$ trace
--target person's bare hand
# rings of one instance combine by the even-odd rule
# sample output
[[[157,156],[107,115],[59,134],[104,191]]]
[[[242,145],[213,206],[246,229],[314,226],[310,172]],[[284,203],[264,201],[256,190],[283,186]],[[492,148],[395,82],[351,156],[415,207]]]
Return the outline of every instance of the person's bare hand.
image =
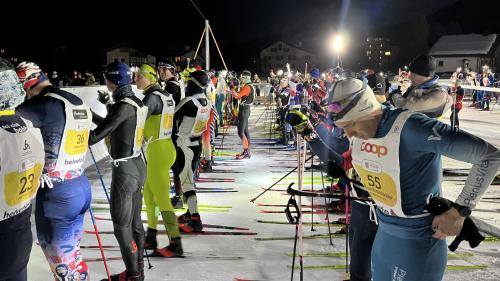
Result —
[[[465,218],[461,216],[455,208],[450,208],[448,211],[440,215],[435,216],[432,223],[432,227],[434,231],[433,237],[437,239],[445,240],[447,236],[455,236],[459,234],[463,226]]]

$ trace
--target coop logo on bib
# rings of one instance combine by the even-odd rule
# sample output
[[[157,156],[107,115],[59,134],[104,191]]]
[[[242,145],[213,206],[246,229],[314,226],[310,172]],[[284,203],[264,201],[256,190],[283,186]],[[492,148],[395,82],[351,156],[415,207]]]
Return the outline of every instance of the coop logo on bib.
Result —
[[[387,147],[375,144],[372,144],[367,142],[363,142],[361,145],[361,151],[367,152],[368,153],[372,153],[377,155],[377,157],[383,156],[387,155],[388,151]]]

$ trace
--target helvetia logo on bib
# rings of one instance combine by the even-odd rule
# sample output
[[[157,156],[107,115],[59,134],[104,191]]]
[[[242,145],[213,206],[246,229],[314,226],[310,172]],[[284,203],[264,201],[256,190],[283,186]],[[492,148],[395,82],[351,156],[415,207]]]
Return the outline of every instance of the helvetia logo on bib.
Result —
[[[367,142],[363,142],[361,145],[361,151],[364,151],[370,153],[376,154],[377,156],[378,157],[387,155],[388,151],[387,147],[378,145],[376,144],[372,144]]]

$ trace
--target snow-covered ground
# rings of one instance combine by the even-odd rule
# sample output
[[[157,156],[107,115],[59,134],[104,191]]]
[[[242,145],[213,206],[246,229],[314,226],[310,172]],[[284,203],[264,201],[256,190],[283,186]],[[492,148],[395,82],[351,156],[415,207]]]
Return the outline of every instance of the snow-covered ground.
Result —
[[[216,281],[233,280],[290,280],[291,257],[286,254],[293,251],[293,240],[258,241],[254,238],[294,236],[295,230],[294,225],[268,224],[259,223],[255,220],[269,220],[285,222],[287,217],[281,213],[259,213],[260,210],[283,211],[282,207],[259,206],[256,204],[286,204],[289,198],[280,191],[270,191],[258,199],[255,204],[250,202],[252,198],[296,166],[296,151],[282,151],[263,142],[269,135],[268,121],[270,116],[265,113],[259,118],[264,109],[264,105],[253,109],[250,122],[254,143],[251,160],[235,161],[230,156],[218,161],[215,169],[233,171],[238,173],[205,173],[200,176],[207,178],[222,178],[235,179],[235,182],[209,182],[197,183],[197,187],[233,188],[239,192],[217,193],[199,193],[198,198],[199,204],[225,206],[227,208],[204,208],[201,212],[203,223],[250,228],[248,232],[256,232],[258,235],[183,236],[183,243],[187,258],[183,259],[151,259],[153,268],[146,271],[146,280],[212,280]],[[486,265],[487,269],[477,270],[447,271],[444,280],[451,281],[500,280],[500,243],[489,242],[481,244],[478,248],[472,250],[463,242],[457,253],[470,253],[474,255],[468,257],[448,260],[448,265]],[[500,108],[494,108],[493,112],[484,112],[466,108],[460,113],[462,128],[483,138],[500,147]],[[36,281],[53,280],[43,254],[38,246],[34,244],[29,265],[29,280]],[[333,245],[326,239],[304,239],[304,252],[345,253],[345,237],[333,238]],[[96,216],[109,218],[109,211],[97,209],[106,206],[104,193],[93,166],[87,172],[92,184],[95,212]],[[500,217],[497,212],[500,207],[500,199],[481,202],[478,208],[482,210],[473,214],[500,228]],[[305,270],[303,280],[343,280],[344,270]],[[452,199],[457,196],[463,184],[463,177],[445,178],[443,188],[446,196]],[[224,151],[234,154],[241,150],[235,127],[231,127],[224,139]],[[345,258],[317,257],[304,257],[304,265],[345,265]],[[103,262],[89,262],[91,280],[99,280],[106,277]],[[310,226],[304,226],[304,235],[321,234],[329,233],[326,226],[316,226],[313,232]],[[110,182],[110,163],[101,160],[100,165],[107,187]],[[111,273],[118,273],[125,269],[121,260],[108,261]],[[448,159],[444,159],[443,168],[465,168],[471,166]],[[94,249],[82,249],[84,259],[101,257],[99,251]],[[85,234],[81,244],[94,246],[98,244],[94,234]],[[304,214],[304,221],[324,222],[325,214],[314,215]],[[97,223],[100,231],[112,231],[111,221],[99,220]],[[101,239],[105,245],[117,245],[114,235],[102,234]],[[485,197],[500,197],[499,185],[491,187]],[[275,188],[284,190],[288,183],[296,180],[297,174],[293,174]],[[116,249],[105,249],[106,257],[119,257],[121,253]],[[85,230],[93,230],[90,215],[86,215]],[[159,235],[160,246],[166,245],[167,239],[166,235]],[[310,171],[305,174],[306,187],[311,186]],[[324,203],[323,199],[314,199],[316,205]],[[295,280],[299,280],[299,272],[295,270]],[[306,199],[302,204],[310,204],[310,199]],[[208,228],[206,230],[219,231],[222,229]],[[321,188],[321,184],[315,184],[315,189]],[[217,140],[219,144],[222,140],[221,135]],[[340,216],[333,215],[332,220]],[[340,229],[333,226],[333,231]],[[316,171],[314,177],[320,176]]]

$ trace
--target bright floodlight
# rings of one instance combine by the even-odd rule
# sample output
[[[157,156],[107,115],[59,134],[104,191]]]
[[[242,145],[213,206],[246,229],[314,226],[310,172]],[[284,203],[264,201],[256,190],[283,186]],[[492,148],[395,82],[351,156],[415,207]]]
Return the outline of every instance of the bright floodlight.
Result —
[[[336,34],[332,39],[331,44],[332,50],[336,53],[338,54],[342,52],[344,47],[344,41],[341,35],[340,34]]]

